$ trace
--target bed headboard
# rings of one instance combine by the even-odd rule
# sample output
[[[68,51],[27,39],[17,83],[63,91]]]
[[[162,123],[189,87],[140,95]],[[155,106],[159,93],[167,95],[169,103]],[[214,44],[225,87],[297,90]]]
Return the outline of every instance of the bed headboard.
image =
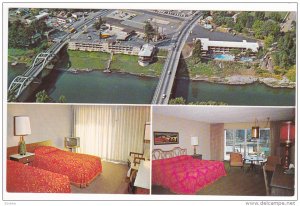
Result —
[[[47,141],[38,142],[34,143],[26,144],[26,148],[27,152],[33,152],[35,149],[36,148],[40,146],[52,146],[53,144],[52,145],[52,140],[45,140]],[[14,146],[12,147],[8,147],[7,150],[7,159],[9,159],[9,156],[13,154],[17,154],[18,152],[18,146]]]
[[[160,149],[154,149],[152,153],[152,160],[155,160],[169,158],[174,157],[182,155],[186,155],[187,153],[187,149],[183,149],[179,147],[176,147],[171,150],[165,151],[164,151]]]

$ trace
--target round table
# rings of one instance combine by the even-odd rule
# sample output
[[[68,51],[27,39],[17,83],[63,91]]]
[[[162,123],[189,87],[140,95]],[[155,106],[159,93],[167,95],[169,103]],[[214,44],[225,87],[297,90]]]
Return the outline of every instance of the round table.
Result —
[[[266,159],[260,156],[256,155],[248,155],[244,157],[245,162],[246,161],[250,161],[250,168],[248,169],[253,169],[251,170],[255,169],[255,162],[261,163],[259,162],[264,162]]]

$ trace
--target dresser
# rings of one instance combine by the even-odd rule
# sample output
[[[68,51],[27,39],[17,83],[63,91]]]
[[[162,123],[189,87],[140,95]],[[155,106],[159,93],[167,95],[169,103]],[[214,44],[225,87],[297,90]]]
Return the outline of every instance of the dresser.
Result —
[[[294,194],[294,174],[286,174],[285,175],[284,170],[281,165],[277,165],[273,174],[270,185],[271,193],[272,196],[293,196]]]

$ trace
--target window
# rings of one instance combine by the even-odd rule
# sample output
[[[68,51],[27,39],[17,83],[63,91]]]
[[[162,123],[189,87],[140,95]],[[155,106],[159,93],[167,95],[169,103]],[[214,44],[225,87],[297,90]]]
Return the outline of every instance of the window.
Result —
[[[261,128],[260,131],[260,138],[257,140],[252,139],[251,134],[251,129],[226,129],[225,132],[225,143],[224,141],[225,147],[224,158],[225,160],[229,160],[229,156],[231,152],[238,152],[245,156],[252,153],[259,153],[269,157],[270,153],[270,129],[268,128]]]

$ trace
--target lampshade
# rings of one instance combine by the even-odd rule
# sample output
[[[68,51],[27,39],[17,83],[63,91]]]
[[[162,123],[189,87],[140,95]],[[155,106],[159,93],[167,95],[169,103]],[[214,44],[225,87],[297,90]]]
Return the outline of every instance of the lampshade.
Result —
[[[282,141],[287,142],[292,142],[295,138],[295,126],[292,121],[289,121],[282,123],[280,130],[280,137]]]
[[[191,137],[191,145],[195,146],[199,144],[198,137]]]
[[[254,126],[253,128],[252,126],[252,133],[251,131],[252,134],[252,138],[257,139],[259,138],[259,127],[258,126]]]
[[[15,136],[22,136],[31,134],[30,120],[28,116],[16,116],[14,117],[15,125],[14,130]]]
[[[144,140],[150,140],[150,123],[148,122],[146,122],[145,127],[144,136]]]

